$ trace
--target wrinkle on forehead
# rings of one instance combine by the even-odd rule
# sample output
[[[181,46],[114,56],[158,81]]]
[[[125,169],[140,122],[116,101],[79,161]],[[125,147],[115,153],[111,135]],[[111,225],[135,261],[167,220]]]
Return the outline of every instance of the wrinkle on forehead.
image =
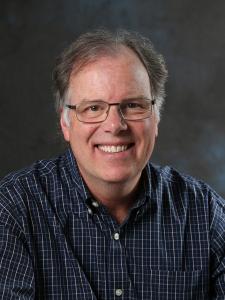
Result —
[[[105,100],[102,95],[108,94],[112,94],[111,97],[114,97],[114,100],[120,100],[120,97],[136,97],[140,95],[147,97],[150,95],[141,94],[143,90],[150,92],[150,84],[148,74],[146,69],[136,54],[128,48],[124,47],[116,55],[112,56],[107,55],[98,58],[98,60],[89,63],[78,72],[72,76],[71,75],[69,88],[70,92],[69,94],[74,93],[79,97],[81,93],[83,98],[94,97],[93,100],[98,99]]]

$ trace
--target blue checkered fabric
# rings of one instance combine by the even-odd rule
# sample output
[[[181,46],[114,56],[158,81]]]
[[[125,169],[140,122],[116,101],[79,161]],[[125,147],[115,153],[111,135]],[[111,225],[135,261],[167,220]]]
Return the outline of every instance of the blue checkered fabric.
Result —
[[[136,201],[124,223],[119,225],[108,213],[106,208],[96,202],[92,197],[79,174],[72,152],[69,148],[65,154],[53,160],[39,161],[31,167],[7,176],[0,184],[0,299],[45,299],[64,300],[68,299],[131,300],[137,299],[160,300],[225,299],[225,201],[205,184],[190,177],[182,175],[170,167],[160,168],[149,163],[143,173]]]

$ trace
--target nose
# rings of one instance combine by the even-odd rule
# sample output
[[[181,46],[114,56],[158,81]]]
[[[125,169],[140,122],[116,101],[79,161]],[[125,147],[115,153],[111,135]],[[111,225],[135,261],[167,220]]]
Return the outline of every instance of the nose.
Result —
[[[123,117],[122,116],[120,111],[118,105],[111,105],[109,109],[107,118],[106,119],[102,124],[103,129],[107,132],[111,132],[114,135],[118,134],[121,131],[127,130],[127,124]]]

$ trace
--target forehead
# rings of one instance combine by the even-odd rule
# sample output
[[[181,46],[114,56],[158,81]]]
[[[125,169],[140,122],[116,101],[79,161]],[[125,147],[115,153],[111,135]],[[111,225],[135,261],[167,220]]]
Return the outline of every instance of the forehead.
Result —
[[[75,93],[78,97],[80,93],[84,98],[86,93],[90,98],[90,94],[96,94],[95,99],[99,93],[99,98],[103,98],[104,94],[110,97],[109,93],[114,97],[134,96],[133,93],[138,92],[137,90],[150,89],[149,79],[147,71],[140,59],[131,49],[124,47],[113,53],[113,54],[101,56],[92,61],[85,64],[79,70],[72,73],[70,79],[69,88],[70,92]],[[126,95],[126,93],[131,93],[131,95]],[[124,96],[118,94],[124,94]]]
[[[76,61],[75,62],[70,75],[70,78],[74,76],[88,66],[95,64],[96,65],[107,59],[116,62],[116,60],[120,59],[126,61],[135,61],[143,65],[144,66],[143,62],[141,60],[134,50],[124,45],[118,45],[120,44],[116,45],[112,45],[110,48],[109,46],[105,47],[104,46],[101,48],[96,50],[91,51]]]

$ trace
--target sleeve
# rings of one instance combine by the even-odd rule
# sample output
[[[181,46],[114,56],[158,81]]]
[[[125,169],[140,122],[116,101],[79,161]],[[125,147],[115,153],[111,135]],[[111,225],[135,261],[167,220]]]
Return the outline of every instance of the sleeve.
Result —
[[[214,195],[211,207],[212,207],[211,212],[211,225],[210,229],[211,235],[211,292],[213,300],[220,300],[225,299],[225,200],[221,198]]]
[[[17,299],[21,299],[26,300],[35,298],[34,291],[34,278],[33,265],[31,257],[26,243],[25,236],[18,225],[8,211],[1,209],[0,212],[0,300]]]

